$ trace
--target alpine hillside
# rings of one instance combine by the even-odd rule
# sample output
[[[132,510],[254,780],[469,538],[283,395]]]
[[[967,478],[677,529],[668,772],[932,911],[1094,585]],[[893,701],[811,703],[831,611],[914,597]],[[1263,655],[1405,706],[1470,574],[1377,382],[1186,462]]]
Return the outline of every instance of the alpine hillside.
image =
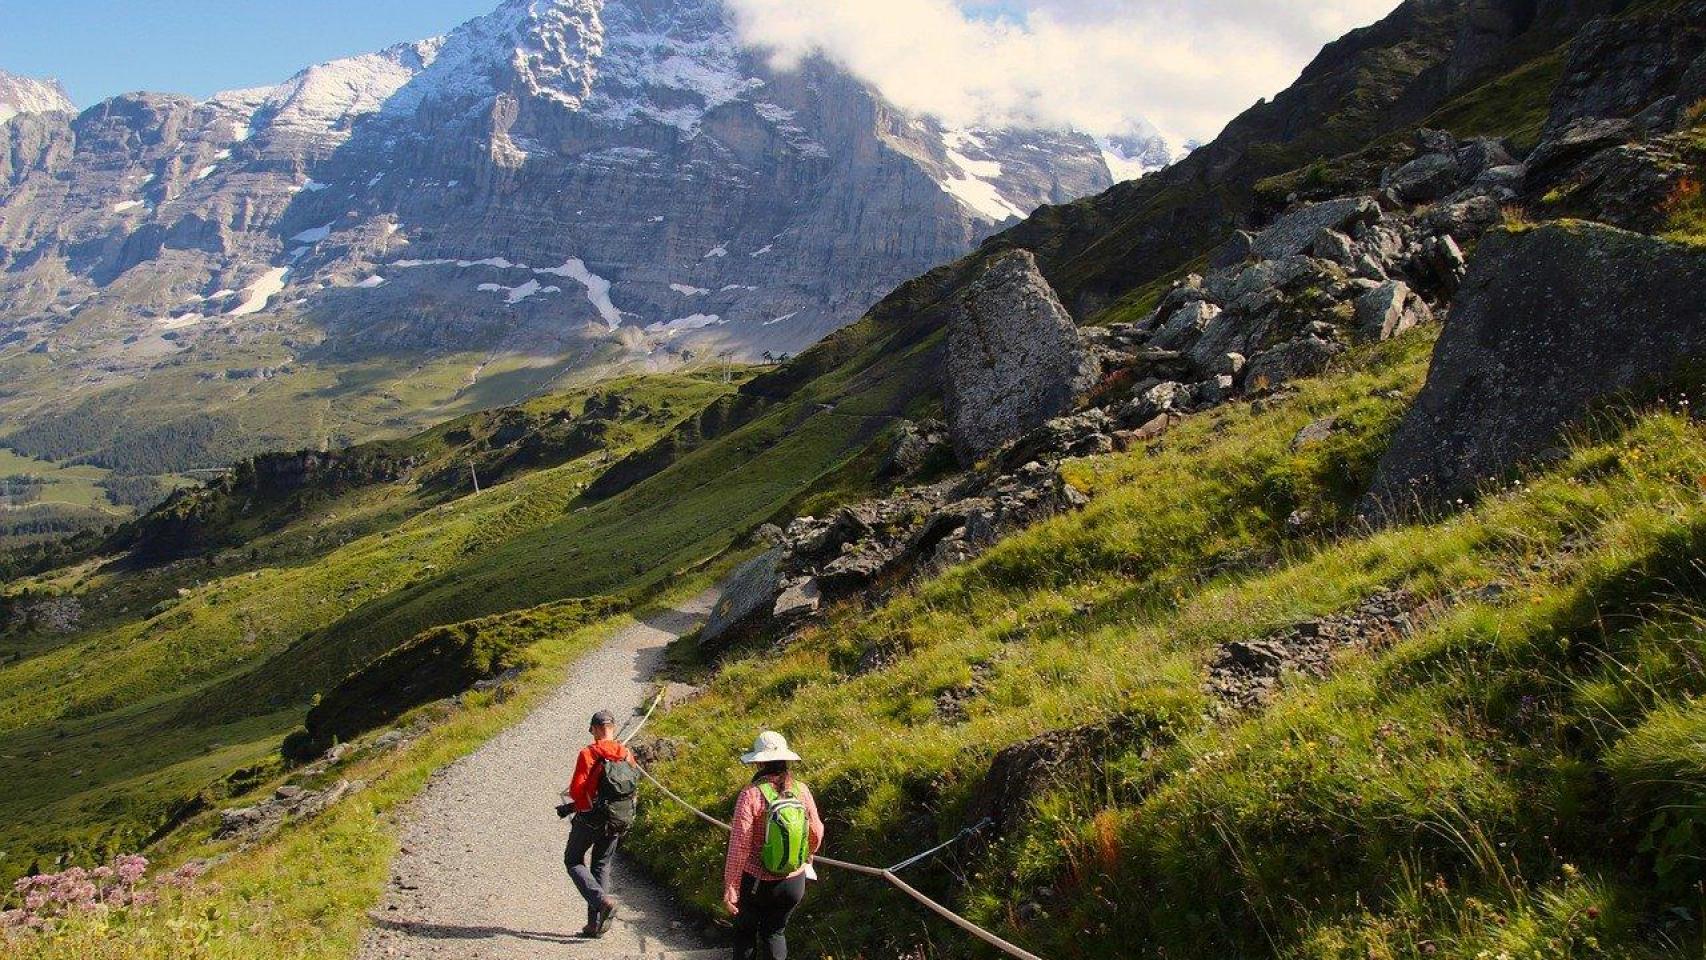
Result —
[[[1706,0],[1402,0],[1388,15],[1325,46],[1294,83],[1167,168],[1034,213],[887,293],[859,318],[781,363],[635,372],[457,418],[401,438],[256,455],[109,532],[0,556],[0,878],[0,947],[30,960],[623,958],[726,941],[722,833],[674,800],[724,816],[753,774],[737,760],[758,729],[784,731],[827,822],[826,858],[886,865],[944,908],[1049,960],[1241,957],[1280,960],[1664,960],[1706,952],[1706,698],[1706,415]],[[655,779],[623,844],[612,938],[578,938],[580,902],[562,876],[555,792],[593,702],[625,716],[657,705],[632,747]],[[986,959],[994,950],[881,882],[823,861],[788,934],[799,957]]]

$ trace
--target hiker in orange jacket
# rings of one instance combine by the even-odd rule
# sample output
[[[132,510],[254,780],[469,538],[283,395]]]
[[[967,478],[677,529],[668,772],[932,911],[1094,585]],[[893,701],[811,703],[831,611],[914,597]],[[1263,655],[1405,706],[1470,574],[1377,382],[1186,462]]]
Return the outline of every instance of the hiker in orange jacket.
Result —
[[[611,863],[622,833],[610,823],[608,813],[597,809],[606,762],[634,762],[633,753],[616,738],[617,728],[615,717],[610,711],[602,710],[593,716],[589,730],[594,741],[580,752],[572,778],[564,796],[572,807],[574,816],[565,852],[565,864],[572,880],[587,904],[587,923],[580,936],[595,938],[604,936],[619,910],[609,895]]]

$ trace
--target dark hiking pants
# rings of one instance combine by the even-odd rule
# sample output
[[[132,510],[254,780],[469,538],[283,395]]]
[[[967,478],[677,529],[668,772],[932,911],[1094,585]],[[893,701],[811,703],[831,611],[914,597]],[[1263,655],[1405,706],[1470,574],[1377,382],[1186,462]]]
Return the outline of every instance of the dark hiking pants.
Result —
[[[588,926],[596,924],[599,909],[606,900],[610,882],[611,863],[621,835],[608,832],[603,825],[589,822],[590,818],[583,814],[577,814],[572,824],[565,852],[565,865],[574,884],[587,903]]]
[[[738,901],[739,912],[733,920],[735,960],[786,960],[788,954],[785,934],[788,920],[805,896],[807,881],[803,874],[790,879],[778,881],[764,880],[748,875],[742,877]]]

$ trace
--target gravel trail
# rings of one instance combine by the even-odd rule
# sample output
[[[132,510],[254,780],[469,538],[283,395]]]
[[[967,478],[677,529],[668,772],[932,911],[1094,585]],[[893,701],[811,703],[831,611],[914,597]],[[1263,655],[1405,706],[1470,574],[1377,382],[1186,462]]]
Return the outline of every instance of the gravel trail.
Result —
[[[561,859],[568,828],[552,811],[586,737],[589,716],[603,707],[627,718],[653,689],[649,682],[668,643],[702,623],[717,596],[712,591],[618,632],[572,665],[563,685],[525,719],[472,754],[440,771],[404,814],[401,851],[393,866],[393,877],[359,953],[360,960],[533,960],[537,958],[636,958],[716,956],[668,895],[646,882],[618,855],[612,893],[622,909],[610,934],[599,940],[582,941],[574,935],[585,922],[584,905],[568,879]]]

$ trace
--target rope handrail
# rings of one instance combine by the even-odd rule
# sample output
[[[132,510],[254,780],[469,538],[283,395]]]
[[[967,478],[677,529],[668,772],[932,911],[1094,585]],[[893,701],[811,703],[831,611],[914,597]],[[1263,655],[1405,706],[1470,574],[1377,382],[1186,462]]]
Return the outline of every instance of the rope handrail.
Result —
[[[875,867],[814,854],[811,862],[883,880],[943,919],[976,938],[1018,960],[1043,960],[1036,955],[965,919],[902,880],[897,873],[986,828],[990,821],[986,820],[964,830],[945,843],[886,868]],[[730,825],[697,807],[669,789],[647,769],[636,761],[638,771],[666,797],[691,813],[700,820],[725,831],[731,831]],[[663,699],[663,694],[659,693],[638,725],[621,740],[626,743],[639,733]]]

